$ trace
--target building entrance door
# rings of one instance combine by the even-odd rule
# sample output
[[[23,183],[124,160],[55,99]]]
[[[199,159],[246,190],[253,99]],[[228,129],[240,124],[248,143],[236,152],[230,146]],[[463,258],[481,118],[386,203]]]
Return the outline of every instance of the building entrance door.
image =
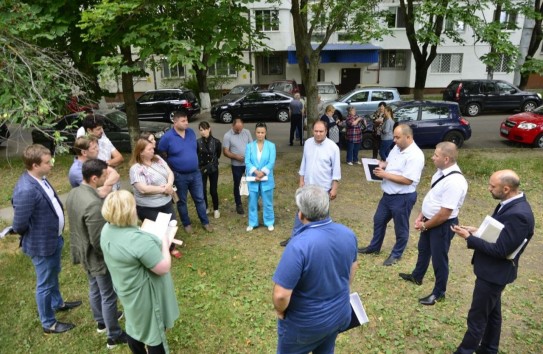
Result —
[[[361,72],[360,68],[342,68],[341,73],[340,94],[344,94],[354,89],[361,81]]]

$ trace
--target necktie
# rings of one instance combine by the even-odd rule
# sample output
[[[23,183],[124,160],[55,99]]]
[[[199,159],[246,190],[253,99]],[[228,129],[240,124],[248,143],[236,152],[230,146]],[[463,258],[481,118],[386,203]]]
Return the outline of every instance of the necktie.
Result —
[[[498,214],[498,212],[502,205],[501,204],[500,202],[496,207],[492,216],[494,216]]]

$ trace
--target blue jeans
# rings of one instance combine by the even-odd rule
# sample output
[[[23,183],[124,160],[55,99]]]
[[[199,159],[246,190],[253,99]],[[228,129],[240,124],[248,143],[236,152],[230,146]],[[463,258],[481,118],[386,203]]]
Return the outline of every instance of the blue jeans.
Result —
[[[88,273],[89,287],[89,295],[90,305],[95,321],[106,326],[108,338],[114,339],[121,335],[122,331],[118,321],[117,312],[117,296],[114,290],[110,274],[108,271],[105,275],[92,276]]]
[[[31,256],[32,262],[35,268],[37,280],[36,287],[36,299],[40,320],[44,328],[50,328],[56,323],[55,310],[63,305],[64,302],[60,293],[58,276],[61,270],[61,254],[64,243],[63,237],[59,236],[55,253],[49,256]]]
[[[296,326],[287,319],[283,320],[278,320],[277,328],[278,338],[277,354],[305,354],[311,352],[314,354],[334,354],[335,342],[340,329],[345,327],[347,325],[339,326],[336,328],[326,330],[321,328],[315,329],[301,328]]]
[[[379,151],[379,154],[381,158],[381,160],[385,161],[387,158],[390,152],[391,148],[393,144],[393,140],[381,140]]]
[[[380,251],[385,236],[387,223],[393,218],[396,237],[396,242],[390,255],[396,258],[401,257],[407,245],[409,234],[409,219],[411,211],[417,199],[417,192],[403,194],[384,194],[379,203],[374,218],[374,230],[373,237],[368,247],[370,251]]]
[[[355,163],[359,161],[358,157],[358,153],[360,149],[361,143],[356,143],[349,141],[347,143],[347,162],[351,162]]]
[[[191,221],[188,213],[187,200],[187,194],[189,191],[195,204],[197,213],[202,225],[208,225],[209,221],[206,213],[206,209],[203,192],[203,185],[200,170],[187,173],[182,173],[174,172],[174,178],[175,176],[174,184],[176,185],[179,198],[177,205],[178,210],[183,226],[191,225]]]
[[[262,197],[263,211],[263,222],[265,226],[273,226],[275,222],[273,204],[273,197],[274,189],[266,191],[262,191],[260,183],[259,186],[259,192],[254,192],[250,191],[249,199],[248,218],[248,225],[256,228],[259,224],[258,217],[258,201],[260,195]]]

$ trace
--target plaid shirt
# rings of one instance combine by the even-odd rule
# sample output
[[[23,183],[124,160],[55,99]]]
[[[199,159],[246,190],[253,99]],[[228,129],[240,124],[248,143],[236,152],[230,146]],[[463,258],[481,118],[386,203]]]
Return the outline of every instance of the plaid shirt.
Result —
[[[362,134],[361,123],[365,124],[365,120],[363,117],[362,120],[357,124],[353,124],[355,120],[359,118],[358,114],[354,116],[350,115],[348,115],[345,122],[347,128],[346,135],[346,140],[353,143],[361,143],[362,141]]]

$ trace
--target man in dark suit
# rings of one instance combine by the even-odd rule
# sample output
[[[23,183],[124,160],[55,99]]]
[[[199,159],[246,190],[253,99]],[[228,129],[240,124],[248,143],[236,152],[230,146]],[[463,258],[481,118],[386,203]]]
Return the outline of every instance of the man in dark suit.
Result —
[[[36,293],[36,300],[40,319],[45,333],[60,333],[65,332],[75,327],[73,323],[64,323],[56,320],[55,311],[65,311],[81,305],[81,301],[69,302],[64,302],[60,293],[58,276],[61,269],[61,255],[64,242],[62,235],[64,224],[64,218],[62,205],[56,193],[45,177],[52,170],[52,158],[49,150],[40,144],[27,146],[23,154],[23,160],[27,171],[20,177],[13,191],[12,203],[14,209],[13,230],[21,236],[21,245],[25,254],[30,257],[35,268],[37,278]]]
[[[517,174],[511,170],[502,170],[494,173],[489,179],[489,190],[494,199],[500,200],[500,204],[496,208],[492,216],[505,226],[494,244],[473,235],[478,228],[463,226],[453,226],[452,230],[467,241],[468,248],[475,249],[472,262],[476,279],[471,307],[468,314],[467,322],[468,328],[461,343],[455,353],[461,354],[474,353],[498,353],[502,321],[501,312],[501,294],[507,284],[511,283],[516,279],[520,256],[533,235],[535,225],[533,212],[523,193],[519,190],[520,180]],[[511,259],[506,258],[520,247],[520,251]]]

